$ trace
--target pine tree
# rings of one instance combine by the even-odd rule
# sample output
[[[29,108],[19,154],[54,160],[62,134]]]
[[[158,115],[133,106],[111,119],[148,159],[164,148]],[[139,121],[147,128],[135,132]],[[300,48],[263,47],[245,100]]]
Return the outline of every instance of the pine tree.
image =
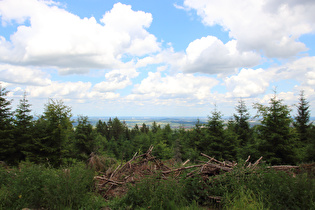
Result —
[[[309,107],[310,109],[309,103],[306,99],[304,95],[304,91],[301,91],[299,101],[299,103],[297,107],[297,111],[298,113],[293,124],[297,132],[298,138],[298,154],[302,162],[303,161],[314,161],[315,157],[315,142],[314,131],[314,127],[310,122],[310,112]]]
[[[309,120],[310,122],[310,115],[309,104],[304,95],[304,91],[301,91],[300,96],[299,103],[297,107],[298,109],[298,114],[295,118],[294,126],[296,129],[298,133],[300,142],[305,144],[307,142],[308,136],[308,131],[310,127]]]
[[[120,120],[116,117],[115,117],[112,122],[112,134],[115,140],[118,141],[122,137],[124,137],[124,127]]]
[[[3,130],[12,122],[12,118],[11,118],[13,113],[11,111],[11,101],[6,98],[9,91],[6,91],[6,88],[2,88],[1,84],[0,87],[0,129]]]
[[[15,156],[19,161],[24,160],[28,156],[32,156],[33,138],[32,139],[33,127],[33,116],[29,113],[31,113],[30,105],[26,97],[26,93],[25,91],[22,99],[21,99],[19,104],[15,112],[15,118],[14,122],[15,126],[14,137],[16,143],[17,153]]]
[[[207,148],[205,152],[209,155],[215,157],[219,159],[227,159],[231,160],[235,158],[236,154],[236,138],[233,138],[225,132],[224,125],[225,127],[224,122],[222,118],[221,112],[218,111],[215,106],[215,110],[212,112],[212,116],[209,116],[208,121],[206,125],[207,130],[207,134],[202,144],[202,147]]]
[[[245,146],[248,142],[251,135],[251,133],[250,126],[248,121],[250,117],[250,115],[248,111],[245,103],[242,99],[239,101],[239,105],[237,106],[236,107],[237,114],[234,114],[235,126],[235,131],[238,136],[238,138],[240,141],[240,145],[241,147]]]
[[[155,120],[152,124],[151,130],[154,134],[155,133],[160,129],[160,125],[157,125],[156,121]]]
[[[11,101],[6,98],[8,93],[8,91],[0,85],[0,146],[1,144],[0,151],[0,161],[4,161],[8,163],[9,164],[16,164],[15,160],[14,155],[16,151],[15,144],[13,136],[13,129],[12,120],[13,122],[12,116],[13,114],[11,110]]]
[[[143,123],[141,128],[140,129],[141,132],[144,133],[148,133],[149,131],[149,127],[144,123]]]
[[[258,128],[261,143],[260,141],[259,149],[261,153],[265,160],[272,164],[291,164],[295,163],[295,154],[293,138],[292,132],[290,127],[292,120],[290,115],[290,111],[291,111],[287,105],[284,105],[282,100],[278,99],[276,94],[276,92],[269,102],[270,106],[266,106],[259,104],[255,104],[254,108],[256,108],[258,112],[258,116],[262,116],[261,124]]]
[[[109,130],[107,125],[106,122],[102,122],[100,119],[96,124],[96,131],[104,137],[106,137],[107,140],[109,137]]]
[[[88,120],[88,116],[79,116],[77,122],[78,120],[78,124],[75,129],[75,146],[79,155],[81,159],[86,160],[88,157],[92,152],[97,152],[95,151],[96,147],[96,143],[95,140],[96,136],[94,132],[93,131],[93,127]]]
[[[36,145],[38,145],[40,153],[39,155],[42,160],[48,160],[51,165],[55,167],[59,167],[62,163],[63,158],[70,152],[68,148],[68,142],[70,134],[73,132],[72,127],[72,123],[71,119],[72,115],[71,112],[71,108],[67,106],[60,100],[54,100],[50,99],[48,103],[45,106],[44,112],[42,116],[37,120],[36,125],[37,134]]]

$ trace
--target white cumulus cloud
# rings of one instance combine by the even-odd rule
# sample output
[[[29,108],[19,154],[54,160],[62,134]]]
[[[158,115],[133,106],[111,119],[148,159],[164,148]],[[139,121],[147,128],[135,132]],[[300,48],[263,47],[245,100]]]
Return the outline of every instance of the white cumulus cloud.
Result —
[[[225,73],[229,73],[241,67],[250,67],[258,64],[260,60],[260,56],[253,52],[239,52],[236,47],[237,41],[233,40],[225,44],[217,38],[212,36],[207,36],[200,39],[195,40],[189,44],[186,50],[185,60],[182,64],[181,69],[185,72],[191,72],[189,73],[199,72],[212,74]]]
[[[94,90],[101,92],[107,92],[114,91],[119,89],[123,89],[129,85],[133,84],[132,83],[131,79],[136,77],[140,74],[134,69],[121,69],[117,70],[113,70],[105,74],[106,81],[104,81],[96,84],[95,83]]]
[[[94,17],[82,18],[58,7],[50,1],[26,0],[4,0],[0,2],[0,14],[3,25],[8,24],[13,21],[18,23],[17,31],[10,35],[10,41],[0,36],[0,57],[2,62],[7,62],[12,64],[46,66],[51,66],[63,69],[62,73],[71,73],[76,72],[81,73],[91,68],[117,68],[124,64],[121,59],[125,53],[134,56],[142,56],[148,53],[157,52],[160,48],[155,36],[151,34],[146,30],[150,25],[152,21],[152,14],[139,11],[133,11],[130,6],[119,3],[115,4],[111,10],[105,13],[99,24]]]
[[[266,71],[262,69],[243,69],[236,75],[234,75],[225,79],[225,83],[227,88],[230,92],[227,95],[234,97],[253,97],[258,95],[264,93],[269,86],[269,82],[272,78],[273,74],[270,72]]]
[[[7,64],[0,64],[0,82],[13,83],[21,85],[27,85],[42,86],[46,86],[51,84],[51,80],[49,79],[49,75],[38,69],[20,66],[16,66]]]
[[[171,75],[162,76],[161,72],[149,72],[148,77],[142,80],[140,84],[136,85],[133,90],[133,94],[127,97],[135,99],[140,96],[151,99],[182,99],[183,101],[196,99],[203,100],[208,98],[211,94],[211,88],[218,84],[218,82],[215,78],[200,76],[195,76],[191,74],[187,74],[179,73],[175,75],[171,76]]]
[[[225,30],[229,32],[229,36],[237,40],[237,46],[239,50],[246,51],[256,50],[261,51],[268,57],[273,57],[284,58],[294,56],[300,52],[308,50],[305,44],[297,40],[301,35],[314,32],[315,28],[315,17],[314,13],[315,7],[315,1],[302,1],[292,0],[288,1],[258,0],[223,0],[219,1],[213,0],[184,0],[184,6],[188,9],[196,10],[197,14],[201,17],[204,24],[211,26],[218,24],[222,26]]]

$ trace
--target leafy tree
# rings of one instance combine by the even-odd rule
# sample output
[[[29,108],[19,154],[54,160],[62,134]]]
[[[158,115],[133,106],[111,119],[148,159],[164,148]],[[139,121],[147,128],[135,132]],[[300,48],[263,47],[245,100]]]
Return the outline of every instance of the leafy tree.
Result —
[[[0,146],[1,144],[0,151],[0,160],[5,161],[10,164],[14,164],[15,163],[15,159],[14,155],[16,151],[15,144],[13,137],[12,113],[11,108],[11,101],[6,98],[8,93],[8,91],[0,85]]]
[[[253,106],[257,109],[257,116],[262,116],[261,124],[258,128],[259,135],[260,141],[259,149],[261,153],[265,160],[272,164],[290,164],[295,163],[295,153],[294,148],[293,135],[290,127],[292,120],[290,114],[290,110],[288,106],[283,104],[282,100],[278,99],[275,92],[273,97],[270,99],[269,106],[265,106],[257,103]]]
[[[33,130],[33,116],[29,113],[31,113],[31,108],[30,110],[31,105],[28,101],[26,97],[26,93],[25,91],[22,99],[21,99],[19,104],[15,112],[15,118],[14,122],[15,126],[14,137],[16,144],[17,152],[16,157],[20,162],[20,160],[24,160],[28,156],[32,156],[33,144],[33,136],[32,138]]]

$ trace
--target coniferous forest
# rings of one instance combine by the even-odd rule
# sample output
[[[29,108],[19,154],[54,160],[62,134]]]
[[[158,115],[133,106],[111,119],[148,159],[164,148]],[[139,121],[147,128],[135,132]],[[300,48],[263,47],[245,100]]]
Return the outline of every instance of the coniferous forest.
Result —
[[[210,177],[206,183],[211,182],[211,189],[200,185],[200,177],[196,176],[192,179],[179,179],[173,178],[163,179],[147,177],[136,183],[132,183],[123,195],[105,199],[97,188],[93,177],[126,162],[134,157],[135,153],[140,154],[144,153],[153,145],[152,155],[163,162],[171,161],[179,165],[188,160],[193,164],[203,161],[202,153],[221,161],[231,161],[242,163],[250,156],[256,160],[263,156],[263,165],[291,165],[312,164],[315,160],[315,125],[310,123],[310,106],[302,91],[295,107],[297,115],[291,116],[293,110],[274,94],[268,105],[254,104],[253,108],[257,111],[257,116],[249,116],[248,105],[241,98],[235,109],[235,113],[228,123],[224,122],[221,112],[217,107],[210,112],[207,123],[203,124],[198,121],[192,129],[172,129],[170,125],[161,126],[155,122],[151,125],[141,124],[130,128],[116,117],[110,118],[107,122],[99,120],[95,127],[90,124],[88,116],[78,116],[76,126],[73,126],[71,107],[65,105],[63,101],[51,99],[45,104],[43,113],[39,116],[31,116],[32,106],[28,101],[26,92],[14,111],[7,96],[8,90],[0,87],[0,159],[1,163],[0,192],[0,209],[12,208],[77,209],[81,208],[94,209],[110,208],[115,209],[134,209],[139,208],[170,209],[179,208],[196,209],[211,205],[215,208],[249,207],[261,209],[296,209],[297,205],[301,209],[315,208],[315,191],[314,170],[294,177],[283,173],[264,172],[263,166],[261,171],[249,172],[238,170],[213,181]],[[92,156],[104,160],[102,167],[88,167],[87,163]],[[222,196],[222,202],[213,204],[210,200],[211,195]],[[251,128],[248,120],[255,117],[261,122]],[[288,199],[292,199],[296,205],[286,203]],[[166,192],[176,196],[165,197]]]

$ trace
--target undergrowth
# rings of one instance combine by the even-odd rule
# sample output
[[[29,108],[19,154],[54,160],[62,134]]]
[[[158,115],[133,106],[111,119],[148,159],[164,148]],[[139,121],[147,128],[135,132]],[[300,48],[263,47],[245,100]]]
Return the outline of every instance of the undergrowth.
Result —
[[[30,208],[35,209],[39,208],[50,209],[78,209],[82,208],[89,209],[99,209],[104,203],[101,197],[94,192],[94,185],[93,180],[95,171],[87,169],[84,164],[77,164],[73,166],[65,168],[55,169],[29,163],[22,163],[19,167],[11,170],[0,169],[0,187],[0,209],[15,209]]]
[[[307,174],[299,174],[294,177],[290,174],[284,172],[271,170],[264,167],[253,170],[241,168],[236,168],[231,172],[206,178],[196,174],[188,179],[184,173],[181,178],[176,178],[169,177],[165,180],[160,178],[162,176],[152,176],[144,179],[134,185],[130,185],[127,194],[121,198],[116,198],[109,202],[108,206],[114,209],[198,209],[206,207],[213,209],[308,209],[315,209],[315,180],[307,176]],[[211,198],[221,198],[219,201]]]
[[[0,209],[20,209],[24,208],[39,209],[101,209],[106,206],[112,209],[196,209],[207,207],[213,209],[315,209],[315,178],[304,173],[298,174],[294,177],[290,174],[261,167],[254,170],[240,168],[234,168],[231,172],[209,177],[201,176],[196,173],[191,177],[185,176],[191,171],[182,172],[181,176],[170,176],[166,178],[159,174],[143,178],[139,183],[130,184],[127,192],[124,196],[114,198],[107,202],[96,192],[94,180],[95,171],[88,168],[82,163],[77,163],[70,167],[57,169],[29,163],[22,163],[18,168],[10,169],[0,167]],[[220,204],[215,198],[220,198]]]

